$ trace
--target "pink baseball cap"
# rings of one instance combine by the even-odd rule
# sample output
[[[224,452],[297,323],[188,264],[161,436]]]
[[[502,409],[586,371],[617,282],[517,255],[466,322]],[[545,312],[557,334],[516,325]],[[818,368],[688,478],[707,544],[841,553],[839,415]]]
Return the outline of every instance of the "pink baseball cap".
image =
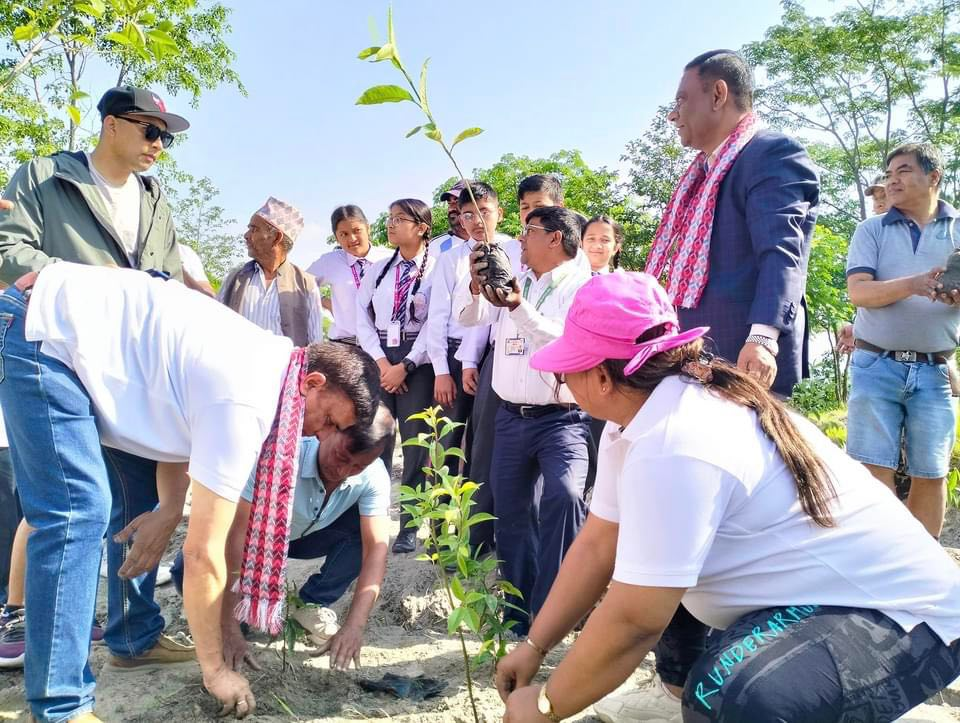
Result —
[[[532,355],[530,364],[536,370],[557,373],[572,373],[588,370],[609,359],[630,360],[624,371],[627,376],[640,368],[651,356],[685,344],[704,335],[710,327],[699,327],[681,332],[674,308],[666,292],[651,274],[632,272],[615,272],[592,277],[576,294],[565,321],[563,335]],[[660,325],[665,325],[665,334],[640,344],[635,341],[646,332]]]

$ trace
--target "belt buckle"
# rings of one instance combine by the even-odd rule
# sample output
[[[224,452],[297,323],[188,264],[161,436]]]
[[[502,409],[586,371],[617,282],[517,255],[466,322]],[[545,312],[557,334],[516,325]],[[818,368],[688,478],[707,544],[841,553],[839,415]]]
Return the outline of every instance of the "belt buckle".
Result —
[[[907,362],[909,363],[917,361],[917,353],[914,351],[894,351],[894,357],[897,362]]]
[[[520,405],[519,410],[521,418],[528,418],[528,411],[533,410],[535,407],[532,405]]]

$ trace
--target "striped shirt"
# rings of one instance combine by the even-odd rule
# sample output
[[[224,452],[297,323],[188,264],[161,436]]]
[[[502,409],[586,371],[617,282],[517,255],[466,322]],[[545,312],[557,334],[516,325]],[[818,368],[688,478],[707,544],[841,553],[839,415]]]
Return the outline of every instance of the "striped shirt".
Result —
[[[280,304],[277,279],[276,277],[267,285],[262,268],[256,264],[257,274],[251,278],[244,292],[240,307],[240,312],[242,316],[258,326],[279,336],[283,336],[280,313]],[[309,343],[319,342],[324,339],[321,306],[321,297],[319,289],[314,289],[311,295],[310,311],[308,321],[308,329]]]

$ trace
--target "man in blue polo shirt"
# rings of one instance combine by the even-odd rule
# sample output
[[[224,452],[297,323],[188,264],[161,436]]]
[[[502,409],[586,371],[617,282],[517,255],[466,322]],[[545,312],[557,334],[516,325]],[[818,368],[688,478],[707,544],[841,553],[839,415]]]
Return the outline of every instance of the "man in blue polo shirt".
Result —
[[[345,671],[352,660],[358,667],[363,631],[385,575],[389,532],[390,476],[379,457],[394,431],[394,418],[381,402],[372,426],[350,428],[333,434],[321,443],[314,437],[302,438],[299,474],[292,507],[288,557],[295,559],[325,559],[319,571],[309,577],[299,591],[300,598],[311,606],[292,612],[324,654],[329,652],[332,668]],[[237,670],[243,662],[258,667],[249,654],[240,626],[231,613],[238,599],[232,588],[238,574],[231,572],[227,587],[222,628],[225,662]],[[228,543],[228,570],[239,570],[253,495],[254,479],[252,474],[241,496]],[[359,580],[342,627],[330,606],[340,599],[354,580]],[[180,590],[183,571],[182,555],[178,555],[172,571],[176,585]]]
[[[938,150],[929,144],[905,144],[893,150],[886,159],[885,190],[890,207],[886,214],[867,219],[858,226],[851,241],[847,263],[848,292],[852,303],[857,307],[848,412],[847,451],[892,490],[902,437],[905,442],[907,470],[912,482],[907,506],[933,537],[939,537],[945,508],[946,481],[955,434],[955,419],[947,362],[956,350],[960,328],[960,308],[954,303],[939,303],[939,278],[948,256],[960,243],[960,229],[955,229],[960,213],[938,196],[944,168]]]

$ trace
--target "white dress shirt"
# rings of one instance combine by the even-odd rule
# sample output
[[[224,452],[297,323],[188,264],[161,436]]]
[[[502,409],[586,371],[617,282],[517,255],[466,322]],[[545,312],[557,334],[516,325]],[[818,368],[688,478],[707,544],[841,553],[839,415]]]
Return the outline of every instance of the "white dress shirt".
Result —
[[[555,394],[554,375],[533,370],[530,366],[530,356],[549,342],[561,336],[565,319],[577,290],[590,279],[589,267],[585,268],[578,259],[571,259],[537,278],[529,269],[519,276],[518,281],[524,297],[518,307],[512,311],[492,306],[481,296],[474,296],[467,285],[460,288],[454,302],[460,322],[466,326],[494,323],[495,347],[493,374],[493,390],[505,401],[517,404],[540,405],[560,403],[574,403],[574,398],[565,385],[560,388],[559,395]],[[523,354],[509,355],[507,340],[523,339]],[[517,346],[515,340],[510,346]]]
[[[388,258],[377,261],[368,268],[356,298],[356,327],[358,343],[375,361],[386,356],[379,332],[386,332],[392,319],[395,297],[397,275],[395,270],[402,256],[398,254],[395,260],[392,255]],[[413,301],[417,321],[412,320],[409,309],[411,300],[409,296],[415,284],[411,284],[403,301],[408,308],[402,331],[408,333],[420,331],[426,326],[428,315],[432,283],[437,260],[428,256],[422,280]],[[420,333],[407,357],[419,366],[429,361],[427,345],[428,334]],[[415,274],[420,270],[423,259],[423,251],[412,259],[415,263]],[[386,266],[387,270],[379,286],[375,288],[375,282]],[[371,304],[373,308],[373,317],[370,312]]]
[[[258,326],[279,336],[283,336],[280,313],[280,302],[278,288],[278,280],[276,276],[267,284],[262,267],[257,263],[255,265],[257,272],[250,280],[244,291],[239,310],[242,316]],[[319,289],[315,288],[310,295],[308,326],[308,343],[324,341],[321,305],[322,301]],[[222,303],[226,288],[222,288],[218,298]]]
[[[356,263],[361,260],[338,247],[320,257],[307,269],[308,273],[313,274],[320,285],[330,285],[333,317],[334,321],[329,330],[329,336],[332,340],[356,337],[356,299],[360,284],[359,268]],[[381,246],[372,245],[363,261],[367,262],[365,274],[369,272],[374,262],[391,257],[394,249]]]
[[[472,326],[465,329],[460,347],[454,357],[460,361],[465,369],[477,368],[485,350],[488,344],[494,341],[494,331],[492,325]],[[521,248],[519,240],[509,238],[499,241],[510,262],[515,275],[519,277],[525,269],[520,261]],[[464,293],[460,287],[465,286],[469,289],[470,280],[469,269],[469,253],[468,251],[466,276],[457,278],[457,285],[453,292],[454,299]],[[463,326],[461,322],[455,321]]]

